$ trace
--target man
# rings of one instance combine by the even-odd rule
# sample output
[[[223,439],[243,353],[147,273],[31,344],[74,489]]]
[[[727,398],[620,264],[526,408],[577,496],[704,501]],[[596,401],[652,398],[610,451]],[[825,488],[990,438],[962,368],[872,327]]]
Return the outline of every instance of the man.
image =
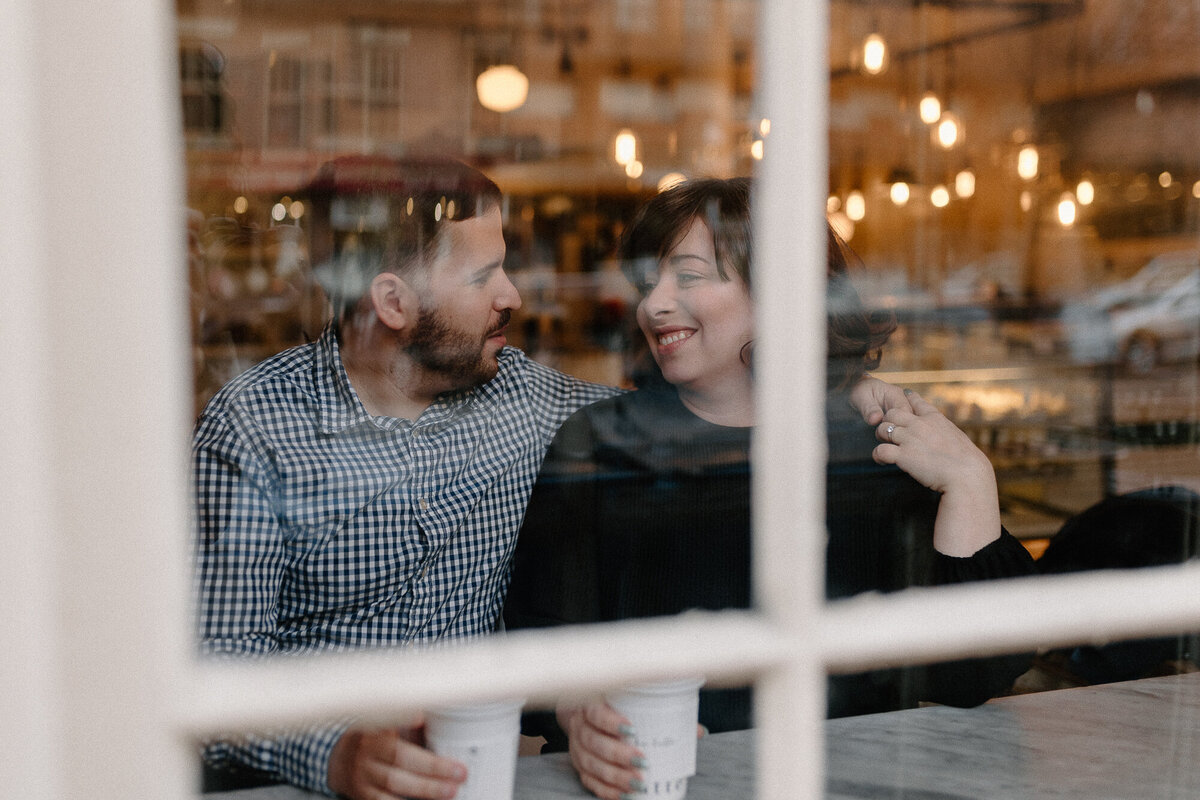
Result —
[[[313,187],[337,242],[325,274],[336,318],[317,341],[271,357],[228,384],[204,409],[193,438],[193,463],[197,508],[197,606],[204,653],[237,655],[291,653],[398,645],[483,635],[494,630],[504,598],[515,537],[545,450],[561,422],[576,409],[618,390],[581,381],[537,364],[506,344],[505,330],[521,298],[503,270],[505,253],[498,187],[483,175],[456,161],[398,163],[338,162]],[[305,730],[209,743],[205,756],[212,765],[239,764],[308,789],[355,798],[450,798],[466,776],[463,765],[422,748],[419,718],[410,728],[358,729],[346,722]],[[900,391],[875,382],[879,398],[896,404]]]

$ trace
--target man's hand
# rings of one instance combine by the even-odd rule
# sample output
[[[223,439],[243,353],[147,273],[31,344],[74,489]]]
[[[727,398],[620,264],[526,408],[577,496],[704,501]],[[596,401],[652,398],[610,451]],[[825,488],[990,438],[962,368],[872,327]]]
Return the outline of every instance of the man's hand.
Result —
[[[851,390],[849,396],[851,405],[859,412],[866,423],[876,425],[882,420],[886,412],[897,409],[912,412],[913,410],[905,390],[865,374]]]
[[[378,729],[349,729],[336,744],[331,754],[328,772],[328,783],[331,790],[353,800],[447,800],[454,797],[459,787],[467,779],[467,769],[460,762],[435,755],[423,746],[423,719],[418,719],[416,724],[405,727]]]

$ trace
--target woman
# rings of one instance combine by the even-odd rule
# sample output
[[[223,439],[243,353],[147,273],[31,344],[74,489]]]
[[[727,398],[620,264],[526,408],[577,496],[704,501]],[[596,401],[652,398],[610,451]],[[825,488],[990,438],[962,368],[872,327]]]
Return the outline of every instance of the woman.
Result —
[[[749,445],[755,419],[750,355],[755,334],[750,269],[750,182],[737,179],[690,181],[660,194],[641,210],[622,240],[622,264],[642,295],[636,315],[655,365],[632,392],[585,407],[563,424],[546,458],[520,532],[505,615],[510,628],[676,614],[685,610],[747,607],[750,603],[750,516]],[[829,347],[827,509],[827,594],[831,599],[871,591],[1031,574],[1034,564],[1025,549],[1001,528],[995,480],[988,458],[933,406],[911,393],[912,412],[892,409],[875,429],[863,423],[847,401],[847,389],[878,363],[880,349],[895,323],[874,321],[864,310],[847,276],[844,248],[830,229],[827,290]],[[829,716],[869,713],[916,705],[921,700],[971,706],[1005,690],[1028,660],[998,658],[833,678],[830,682]],[[557,709],[557,722],[538,730],[560,748],[564,730],[583,785],[602,798],[617,798],[635,785],[637,750],[620,739],[621,716],[603,703]],[[748,690],[704,690],[699,721],[713,732],[751,726]]]

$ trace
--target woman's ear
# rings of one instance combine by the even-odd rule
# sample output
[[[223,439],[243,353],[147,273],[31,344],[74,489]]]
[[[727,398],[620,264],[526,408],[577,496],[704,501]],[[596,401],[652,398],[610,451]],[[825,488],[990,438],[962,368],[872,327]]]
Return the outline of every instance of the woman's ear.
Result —
[[[415,323],[419,305],[416,293],[408,283],[394,273],[384,272],[375,276],[371,283],[369,290],[370,301],[377,317],[384,326],[397,331],[401,331]]]

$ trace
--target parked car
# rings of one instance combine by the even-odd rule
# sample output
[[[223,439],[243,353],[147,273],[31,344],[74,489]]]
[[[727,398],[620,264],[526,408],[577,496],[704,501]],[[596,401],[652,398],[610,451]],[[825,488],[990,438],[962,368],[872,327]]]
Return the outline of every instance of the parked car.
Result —
[[[1100,290],[1081,301],[1066,305],[1061,313],[1070,355],[1075,362],[1086,364],[1119,363],[1132,374],[1146,374],[1161,364],[1200,358],[1200,253],[1186,252],[1157,257],[1130,279]]]

